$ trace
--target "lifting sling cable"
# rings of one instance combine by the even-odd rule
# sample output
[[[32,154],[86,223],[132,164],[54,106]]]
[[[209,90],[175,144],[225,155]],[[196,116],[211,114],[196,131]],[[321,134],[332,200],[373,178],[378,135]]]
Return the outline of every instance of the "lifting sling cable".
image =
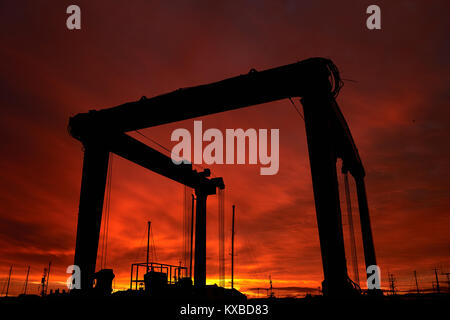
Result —
[[[188,264],[190,256],[190,250],[193,250],[190,247],[190,236],[191,222],[192,200],[191,202],[192,194],[192,189],[184,185],[184,190],[183,225],[183,232],[181,260],[184,267],[186,267]]]
[[[100,269],[106,268],[107,254],[107,246],[109,229],[110,209],[111,190],[112,182],[112,173],[113,159],[113,155],[114,154],[110,153],[109,158],[109,164],[107,176],[107,183],[105,196],[104,211],[103,218],[104,216],[103,224],[102,239],[101,250],[100,265]]]
[[[225,287],[225,259],[224,255],[225,249],[225,231],[224,226],[225,214],[224,210],[225,190],[223,189],[217,188],[218,196],[218,224],[219,246],[219,286]]]
[[[354,282],[359,286],[360,281],[359,278],[358,266],[356,246],[355,237],[354,227],[353,222],[351,202],[348,175],[347,171],[344,174],[344,183],[346,199],[347,213],[350,237],[351,249],[352,262],[355,281]]]

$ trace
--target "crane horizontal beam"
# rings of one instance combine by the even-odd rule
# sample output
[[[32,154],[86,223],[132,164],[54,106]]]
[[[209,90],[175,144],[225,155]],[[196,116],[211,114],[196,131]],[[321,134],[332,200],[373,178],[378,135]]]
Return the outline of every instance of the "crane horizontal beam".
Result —
[[[156,173],[194,189],[201,189],[208,194],[216,194],[216,187],[224,188],[223,179],[219,178],[208,179],[209,174],[209,170],[201,172],[192,169],[192,164],[174,164],[171,158],[165,155],[145,144],[124,133],[120,133],[105,137],[105,144],[110,151],[126,159],[139,165]]]
[[[306,93],[319,87],[329,91],[329,82],[330,72],[322,58],[314,58],[287,65],[262,71],[251,70],[248,74],[237,76],[213,83],[180,89],[148,99],[144,97],[137,101],[127,103],[114,107],[77,115],[71,119],[70,125],[73,130],[84,127],[85,128],[88,122],[93,122],[97,126],[101,126],[109,131],[126,132],[217,113],[269,102],[292,97],[299,97]],[[317,82],[321,82],[321,86],[317,86]]]
[[[180,89],[148,99],[144,97],[137,101],[127,103],[114,107],[98,110],[92,110],[87,113],[80,113],[71,118],[69,122],[70,135],[81,141],[98,132],[122,133],[193,118],[222,112],[293,97],[318,94],[322,95],[327,94],[331,96],[332,86],[330,82],[330,77],[335,82],[339,82],[337,71],[333,70],[334,65],[330,60],[322,58],[313,58],[302,61],[262,71],[251,70],[248,74],[237,76],[213,83]],[[352,175],[358,174],[364,176],[364,171],[359,155],[347,124],[335,100],[331,99],[331,104],[334,111],[337,145],[341,147],[339,155],[344,161],[347,169],[351,171]]]

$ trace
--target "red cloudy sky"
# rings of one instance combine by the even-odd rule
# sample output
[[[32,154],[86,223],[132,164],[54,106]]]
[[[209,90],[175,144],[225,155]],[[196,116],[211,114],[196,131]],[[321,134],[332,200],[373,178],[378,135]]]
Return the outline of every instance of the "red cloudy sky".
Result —
[[[30,281],[38,282],[46,264],[52,260],[51,286],[61,286],[66,277],[65,268],[73,262],[82,162],[82,148],[79,142],[70,137],[66,129],[69,116],[171,91],[183,87],[214,81],[248,72],[252,67],[261,70],[316,56],[331,57],[347,80],[338,100],[351,129],[367,171],[367,188],[377,259],[382,272],[382,285],[387,286],[387,272],[394,273],[399,289],[410,290],[413,284],[413,270],[417,270],[420,287],[431,288],[434,266],[447,273],[450,263],[449,139],[450,141],[448,7],[445,1],[228,1],[221,4],[209,1],[41,1],[7,0],[0,3],[1,38],[0,151],[0,289],[4,291],[4,280],[13,264],[13,293],[20,293],[28,264],[31,268]],[[300,293],[302,287],[317,288],[323,278],[304,124],[288,100],[201,118],[204,128],[280,128],[280,170],[276,176],[259,176],[259,166],[227,165],[210,167],[215,175],[223,177],[226,185],[227,271],[229,276],[229,246],[231,203],[237,205],[237,240],[236,275],[238,287],[247,292],[256,287],[267,287],[270,273],[277,288],[293,287],[278,291],[279,295]],[[113,163],[107,267],[114,268],[117,289],[128,286],[130,263],[144,260],[146,220],[152,220],[158,261],[178,265],[182,244],[183,186],[147,171],[116,156]],[[208,221],[208,282],[217,282],[217,197],[210,197]],[[190,120],[141,131],[164,146],[171,147],[170,134],[176,128],[192,129],[194,121]],[[372,31],[365,28],[366,9],[369,4],[379,4],[382,15],[382,30]],[[77,31],[66,30],[66,7],[74,2],[81,7],[82,29]],[[364,272],[361,237],[356,223],[360,275]]]

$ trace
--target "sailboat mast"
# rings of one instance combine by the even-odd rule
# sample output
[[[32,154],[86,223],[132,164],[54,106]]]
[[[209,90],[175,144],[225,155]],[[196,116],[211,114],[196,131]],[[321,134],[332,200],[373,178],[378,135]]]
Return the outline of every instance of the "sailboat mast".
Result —
[[[29,278],[30,266],[28,266],[27,273],[24,286],[24,294],[28,293],[27,292],[28,278]]]
[[[50,261],[48,266],[47,279],[45,286],[45,296],[47,293],[49,282],[50,273],[51,267],[51,261]]]
[[[4,296],[8,296],[10,284],[12,270],[13,266],[11,265],[8,278],[7,286],[6,291],[6,295]]]

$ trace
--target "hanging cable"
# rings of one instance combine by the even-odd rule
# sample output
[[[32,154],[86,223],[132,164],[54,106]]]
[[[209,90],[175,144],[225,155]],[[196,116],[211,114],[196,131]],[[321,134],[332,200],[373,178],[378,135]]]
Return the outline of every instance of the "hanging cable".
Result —
[[[187,267],[189,260],[191,247],[190,249],[190,238],[191,218],[192,203],[191,199],[192,195],[192,189],[184,185],[183,221],[183,239],[182,246],[181,261],[183,262],[183,266]]]
[[[133,261],[136,262],[138,262],[138,258],[139,260],[142,253],[145,248],[143,245],[145,238],[145,236],[147,231],[145,228],[144,232],[140,238],[138,245],[136,254]]]
[[[167,151],[170,156],[172,156],[172,151],[163,145],[159,143],[155,140],[142,133],[138,130],[135,130],[136,134],[137,133],[148,140],[162,148],[166,151]],[[202,170],[204,170],[207,168],[197,164],[191,163],[193,167],[196,167]],[[214,173],[211,172],[211,176],[215,177]],[[184,160],[186,159],[181,159]]]
[[[114,158],[112,153],[110,153],[110,165],[109,174],[108,195],[108,201],[107,214],[106,227],[105,246],[104,263],[104,267],[106,267],[107,255],[108,240],[109,232],[110,212],[111,202],[112,179],[113,165],[113,160]]]
[[[155,140],[145,135],[138,130],[135,130],[136,134],[137,132],[138,134],[152,142],[162,148],[170,154],[172,154],[172,151],[168,149],[168,148],[163,145],[159,143]]]
[[[353,269],[355,280],[354,282],[359,286],[360,281],[359,278],[358,263],[356,245],[355,239],[355,235],[353,223],[352,210],[349,185],[348,174],[347,172],[343,173],[344,177],[344,184],[346,199],[347,211],[347,215],[349,228],[351,248],[351,253],[352,259]]]
[[[182,261],[183,266],[185,266],[186,248],[186,222],[187,200],[187,187],[188,186],[184,185],[183,191],[183,215],[182,217],[183,221],[182,226],[182,235],[183,233],[182,239],[180,261]]]
[[[107,255],[107,247],[109,227],[110,206],[112,179],[113,153],[110,153],[109,158],[109,165],[107,175],[106,189],[105,196],[103,212],[103,222],[101,246],[100,265],[100,269],[104,269],[106,267]]]
[[[340,91],[344,84],[340,76],[340,73],[337,67],[333,62],[332,60],[328,59],[320,58],[316,58],[318,59],[322,59],[326,62],[325,63],[331,74],[331,81],[333,89],[332,88],[332,93],[335,98],[337,97]]]
[[[224,255],[225,249],[225,212],[224,208],[225,196],[225,190],[218,188],[218,219],[219,251],[219,286],[225,287],[225,259]]]
[[[302,119],[304,122],[304,117],[300,110],[297,107],[293,101],[291,97],[289,97],[289,99],[292,105],[296,111]]]

